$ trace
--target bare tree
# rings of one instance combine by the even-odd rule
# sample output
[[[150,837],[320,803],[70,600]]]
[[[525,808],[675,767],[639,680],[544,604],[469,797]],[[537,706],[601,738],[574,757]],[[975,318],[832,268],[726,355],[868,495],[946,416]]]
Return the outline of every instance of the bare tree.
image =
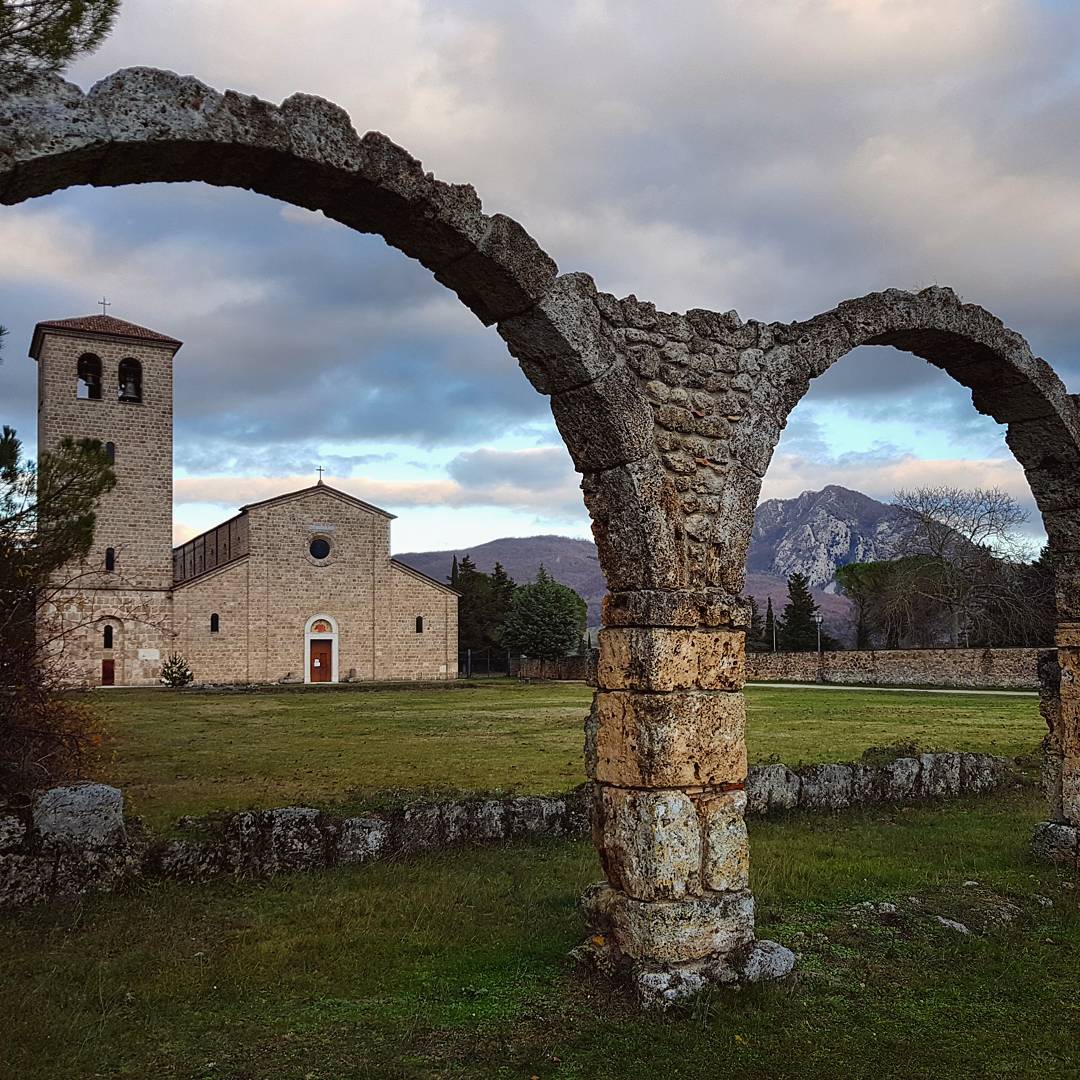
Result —
[[[942,606],[949,614],[950,636],[954,646],[967,645],[981,632],[988,612],[997,611],[998,617],[1022,600],[1010,588],[1016,576],[1006,572],[1007,567],[1016,566],[1030,558],[1030,550],[1016,530],[1028,520],[1029,515],[1010,495],[998,488],[964,490],[943,484],[896,491],[893,502],[907,512],[909,525],[898,546],[900,556],[921,556],[921,565],[911,564],[921,572],[908,575],[905,586],[916,596]]]

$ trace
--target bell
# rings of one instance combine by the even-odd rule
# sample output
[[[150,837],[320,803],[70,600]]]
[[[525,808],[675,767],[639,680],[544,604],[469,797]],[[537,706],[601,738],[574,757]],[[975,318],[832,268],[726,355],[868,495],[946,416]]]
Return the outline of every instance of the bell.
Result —
[[[136,385],[134,381],[129,379],[123,386],[121,396],[124,400],[138,400],[138,394]]]

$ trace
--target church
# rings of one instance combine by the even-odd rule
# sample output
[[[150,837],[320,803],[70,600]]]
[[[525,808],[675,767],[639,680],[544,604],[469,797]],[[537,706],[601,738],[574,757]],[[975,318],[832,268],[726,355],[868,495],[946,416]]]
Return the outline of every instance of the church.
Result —
[[[277,682],[330,683],[358,680],[437,680],[457,677],[457,592],[390,557],[391,514],[322,482],[242,507],[232,518],[175,548],[172,544],[173,360],[183,343],[163,334],[105,314],[41,322],[35,327],[29,354],[38,364],[38,453],[55,448],[64,437],[99,439],[113,464],[117,484],[99,503],[93,550],[84,563],[66,573],[49,617],[62,626],[56,657],[76,683],[92,686],[145,686],[159,684],[163,659],[176,652],[185,658],[197,683],[233,684]]]

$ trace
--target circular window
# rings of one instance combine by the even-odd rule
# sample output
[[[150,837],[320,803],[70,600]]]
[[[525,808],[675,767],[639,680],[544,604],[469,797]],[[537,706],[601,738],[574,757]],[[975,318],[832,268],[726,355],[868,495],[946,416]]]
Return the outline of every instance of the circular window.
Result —
[[[329,540],[321,537],[317,537],[310,542],[309,549],[310,554],[314,559],[321,560],[328,558],[331,548]]]

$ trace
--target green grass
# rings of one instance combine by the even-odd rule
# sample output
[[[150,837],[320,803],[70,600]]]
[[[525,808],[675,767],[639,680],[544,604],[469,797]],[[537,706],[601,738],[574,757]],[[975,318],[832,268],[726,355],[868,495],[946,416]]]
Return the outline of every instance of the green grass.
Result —
[[[129,808],[160,829],[184,814],[298,803],[341,808],[377,802],[387,788],[413,791],[494,790],[544,793],[571,789],[583,780],[582,726],[592,692],[581,684],[500,683],[456,689],[296,691],[218,694],[131,691],[100,695],[114,744],[101,776],[124,789]],[[900,740],[929,748],[990,751],[1012,756],[1035,752],[1044,727],[1034,698],[749,688],[747,692],[750,760],[778,759],[790,763],[855,759],[869,746]]]
[[[575,897],[599,873],[585,844],[557,842],[467,851],[267,882],[224,881],[196,888],[160,882],[133,893],[0,917],[0,1077],[33,1080],[103,1077],[270,1079],[541,1077],[545,1080],[749,1077],[858,1078],[1073,1077],[1078,1074],[1080,911],[1073,879],[1029,860],[1026,842],[1042,808],[1031,795],[1015,793],[977,802],[754,822],[751,827],[753,885],[759,904],[759,931],[799,950],[801,981],[793,991],[716,992],[666,1017],[644,1016],[602,980],[574,976],[563,959],[582,934]],[[855,901],[915,896],[930,911],[977,921],[992,896],[1011,899],[1019,911],[1014,924],[964,937],[917,916],[895,927],[857,921],[846,910]]]

